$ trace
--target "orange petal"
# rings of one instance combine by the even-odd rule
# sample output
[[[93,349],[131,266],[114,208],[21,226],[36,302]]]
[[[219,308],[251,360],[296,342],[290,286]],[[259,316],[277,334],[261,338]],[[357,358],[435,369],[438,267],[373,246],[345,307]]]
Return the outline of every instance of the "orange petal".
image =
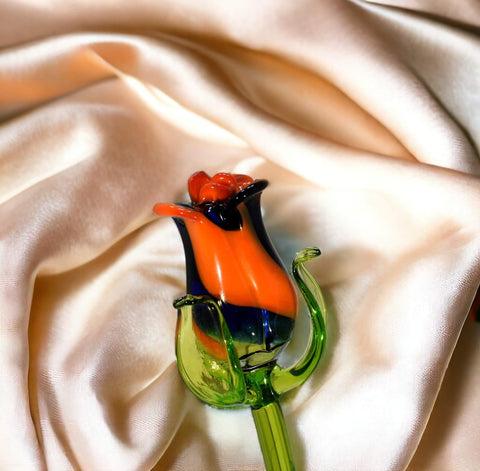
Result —
[[[240,191],[249,185],[254,181],[250,176],[242,174],[234,174],[233,176],[235,180],[236,184],[236,191],[238,192]]]
[[[244,224],[240,230],[230,231],[223,230],[208,219],[202,224],[196,224],[189,220],[185,221],[192,244],[198,271],[202,282],[209,293],[225,302],[241,306],[248,306],[266,309],[272,312],[289,317],[295,318],[297,309],[295,292],[292,284],[287,274],[269,255],[259,241],[252,223],[245,208],[241,208],[242,217]]]
[[[233,175],[226,173],[221,172],[223,173],[218,173],[213,176],[211,180],[212,182],[221,184],[226,187],[230,189],[234,194],[236,190],[236,181]]]
[[[200,213],[192,209],[180,206],[173,204],[168,204],[160,203],[155,205],[153,209],[155,213],[162,216],[179,217],[184,219],[197,220],[203,219],[205,217]]]
[[[210,182],[203,185],[200,191],[199,196],[198,203],[212,202],[224,200],[230,197],[235,193],[236,190],[219,183]]]
[[[199,199],[199,195],[201,187],[210,181],[210,177],[203,171],[198,171],[191,175],[188,181],[188,189],[191,200],[193,203],[197,203]]]

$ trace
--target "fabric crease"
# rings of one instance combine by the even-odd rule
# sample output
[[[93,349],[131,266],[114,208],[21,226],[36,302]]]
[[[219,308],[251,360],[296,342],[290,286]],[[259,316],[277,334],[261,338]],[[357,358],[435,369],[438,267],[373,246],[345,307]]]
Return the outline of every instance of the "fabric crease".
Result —
[[[477,215],[480,202],[479,38],[480,10],[474,0],[445,1],[413,0],[257,1],[254,6],[238,1],[95,2],[83,0],[70,4],[49,0],[40,3],[6,0],[0,4],[0,469],[43,471],[219,470],[258,471],[265,469],[249,410],[219,411],[197,402],[182,382],[175,366],[174,338],[177,313],[171,303],[185,292],[184,254],[174,223],[153,216],[154,203],[185,200],[187,178],[196,171],[244,173],[271,181],[262,198],[265,224],[286,265],[305,246],[320,246],[323,255],[308,266],[324,291],[329,312],[327,353],[318,369],[300,390],[287,394],[282,403],[298,471],[477,471],[479,463],[480,330],[469,311],[480,284],[480,224]],[[292,342],[280,361],[287,365],[302,353],[309,332],[304,313],[300,313]]]

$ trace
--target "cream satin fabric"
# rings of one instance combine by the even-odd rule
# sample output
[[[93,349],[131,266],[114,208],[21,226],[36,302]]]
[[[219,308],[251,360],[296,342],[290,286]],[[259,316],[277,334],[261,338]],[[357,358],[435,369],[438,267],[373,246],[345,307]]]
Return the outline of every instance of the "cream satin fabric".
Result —
[[[321,366],[308,383],[282,401],[298,471],[475,471],[480,467],[480,331],[477,323],[467,322],[457,343],[465,319],[479,283],[480,209],[480,86],[479,5],[475,0],[435,1],[396,0],[391,2],[335,1],[106,1],[4,0],[0,10],[0,470],[107,471],[156,470],[262,470],[263,464],[250,411],[216,411],[197,402],[179,378],[174,361],[175,298],[184,293],[184,260],[181,242],[172,221],[153,217],[153,204],[182,200],[188,176],[196,170],[240,172],[271,180],[263,199],[266,225],[287,264],[296,250],[317,244],[324,254],[309,266],[324,290],[329,308],[328,348]],[[305,322],[300,319],[293,344],[283,361],[290,362],[305,344]]]

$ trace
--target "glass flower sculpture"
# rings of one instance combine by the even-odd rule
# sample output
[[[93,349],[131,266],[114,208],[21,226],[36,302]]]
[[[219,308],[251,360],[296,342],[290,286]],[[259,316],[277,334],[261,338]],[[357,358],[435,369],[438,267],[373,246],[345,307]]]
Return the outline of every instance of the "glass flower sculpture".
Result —
[[[268,184],[267,180],[255,180],[245,175],[218,173],[211,178],[201,170],[190,177],[188,187],[191,204],[156,204],[154,210],[157,214],[173,217],[181,236],[185,252],[187,277],[187,294],[173,303],[179,314],[176,335],[176,354],[179,371],[188,388],[203,402],[218,408],[251,406],[267,471],[294,470],[292,455],[279,402],[282,394],[301,385],[311,374],[319,362],[325,343],[325,306],[319,286],[304,266],[305,262],[321,254],[318,248],[308,248],[298,253],[292,264],[293,277],[306,302],[311,320],[311,333],[304,355],[293,367],[281,368],[276,362],[278,355],[290,340],[297,312],[297,300],[294,287],[266,232],[262,219],[260,201],[261,194]]]

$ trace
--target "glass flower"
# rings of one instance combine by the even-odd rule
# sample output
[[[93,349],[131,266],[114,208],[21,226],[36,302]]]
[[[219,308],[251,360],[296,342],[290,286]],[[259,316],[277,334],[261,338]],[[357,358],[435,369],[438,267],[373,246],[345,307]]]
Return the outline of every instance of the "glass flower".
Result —
[[[187,281],[187,292],[196,296],[206,295],[217,301],[232,337],[242,368],[251,368],[273,360],[290,339],[297,310],[297,302],[294,288],[266,232],[262,219],[260,205],[261,194],[268,184],[267,180],[255,180],[245,175],[218,173],[211,178],[202,170],[191,176],[188,183],[191,204],[178,205],[172,204],[157,204],[154,209],[158,215],[173,216],[183,241],[186,259]],[[209,308],[200,303],[194,310],[194,319],[198,338],[214,352],[219,352],[217,328],[208,312]]]
[[[298,253],[292,263],[293,278],[304,298],[310,316],[311,332],[304,355],[290,368],[280,368],[276,362],[277,356],[290,340],[297,311],[297,300],[294,288],[267,234],[262,220],[260,204],[261,193],[268,185],[267,180],[255,180],[245,175],[218,173],[212,177],[201,171],[191,176],[188,185],[191,204],[157,204],[154,208],[156,214],[173,217],[182,238],[185,253],[187,278],[187,294],[174,302],[179,314],[176,335],[176,357],[180,374],[189,389],[201,400],[210,405],[220,408],[250,406],[257,431],[267,471],[294,471],[292,453],[279,401],[282,394],[303,384],[311,374],[320,360],[325,343],[325,306],[319,286],[303,264],[321,254],[318,248],[308,248]]]

